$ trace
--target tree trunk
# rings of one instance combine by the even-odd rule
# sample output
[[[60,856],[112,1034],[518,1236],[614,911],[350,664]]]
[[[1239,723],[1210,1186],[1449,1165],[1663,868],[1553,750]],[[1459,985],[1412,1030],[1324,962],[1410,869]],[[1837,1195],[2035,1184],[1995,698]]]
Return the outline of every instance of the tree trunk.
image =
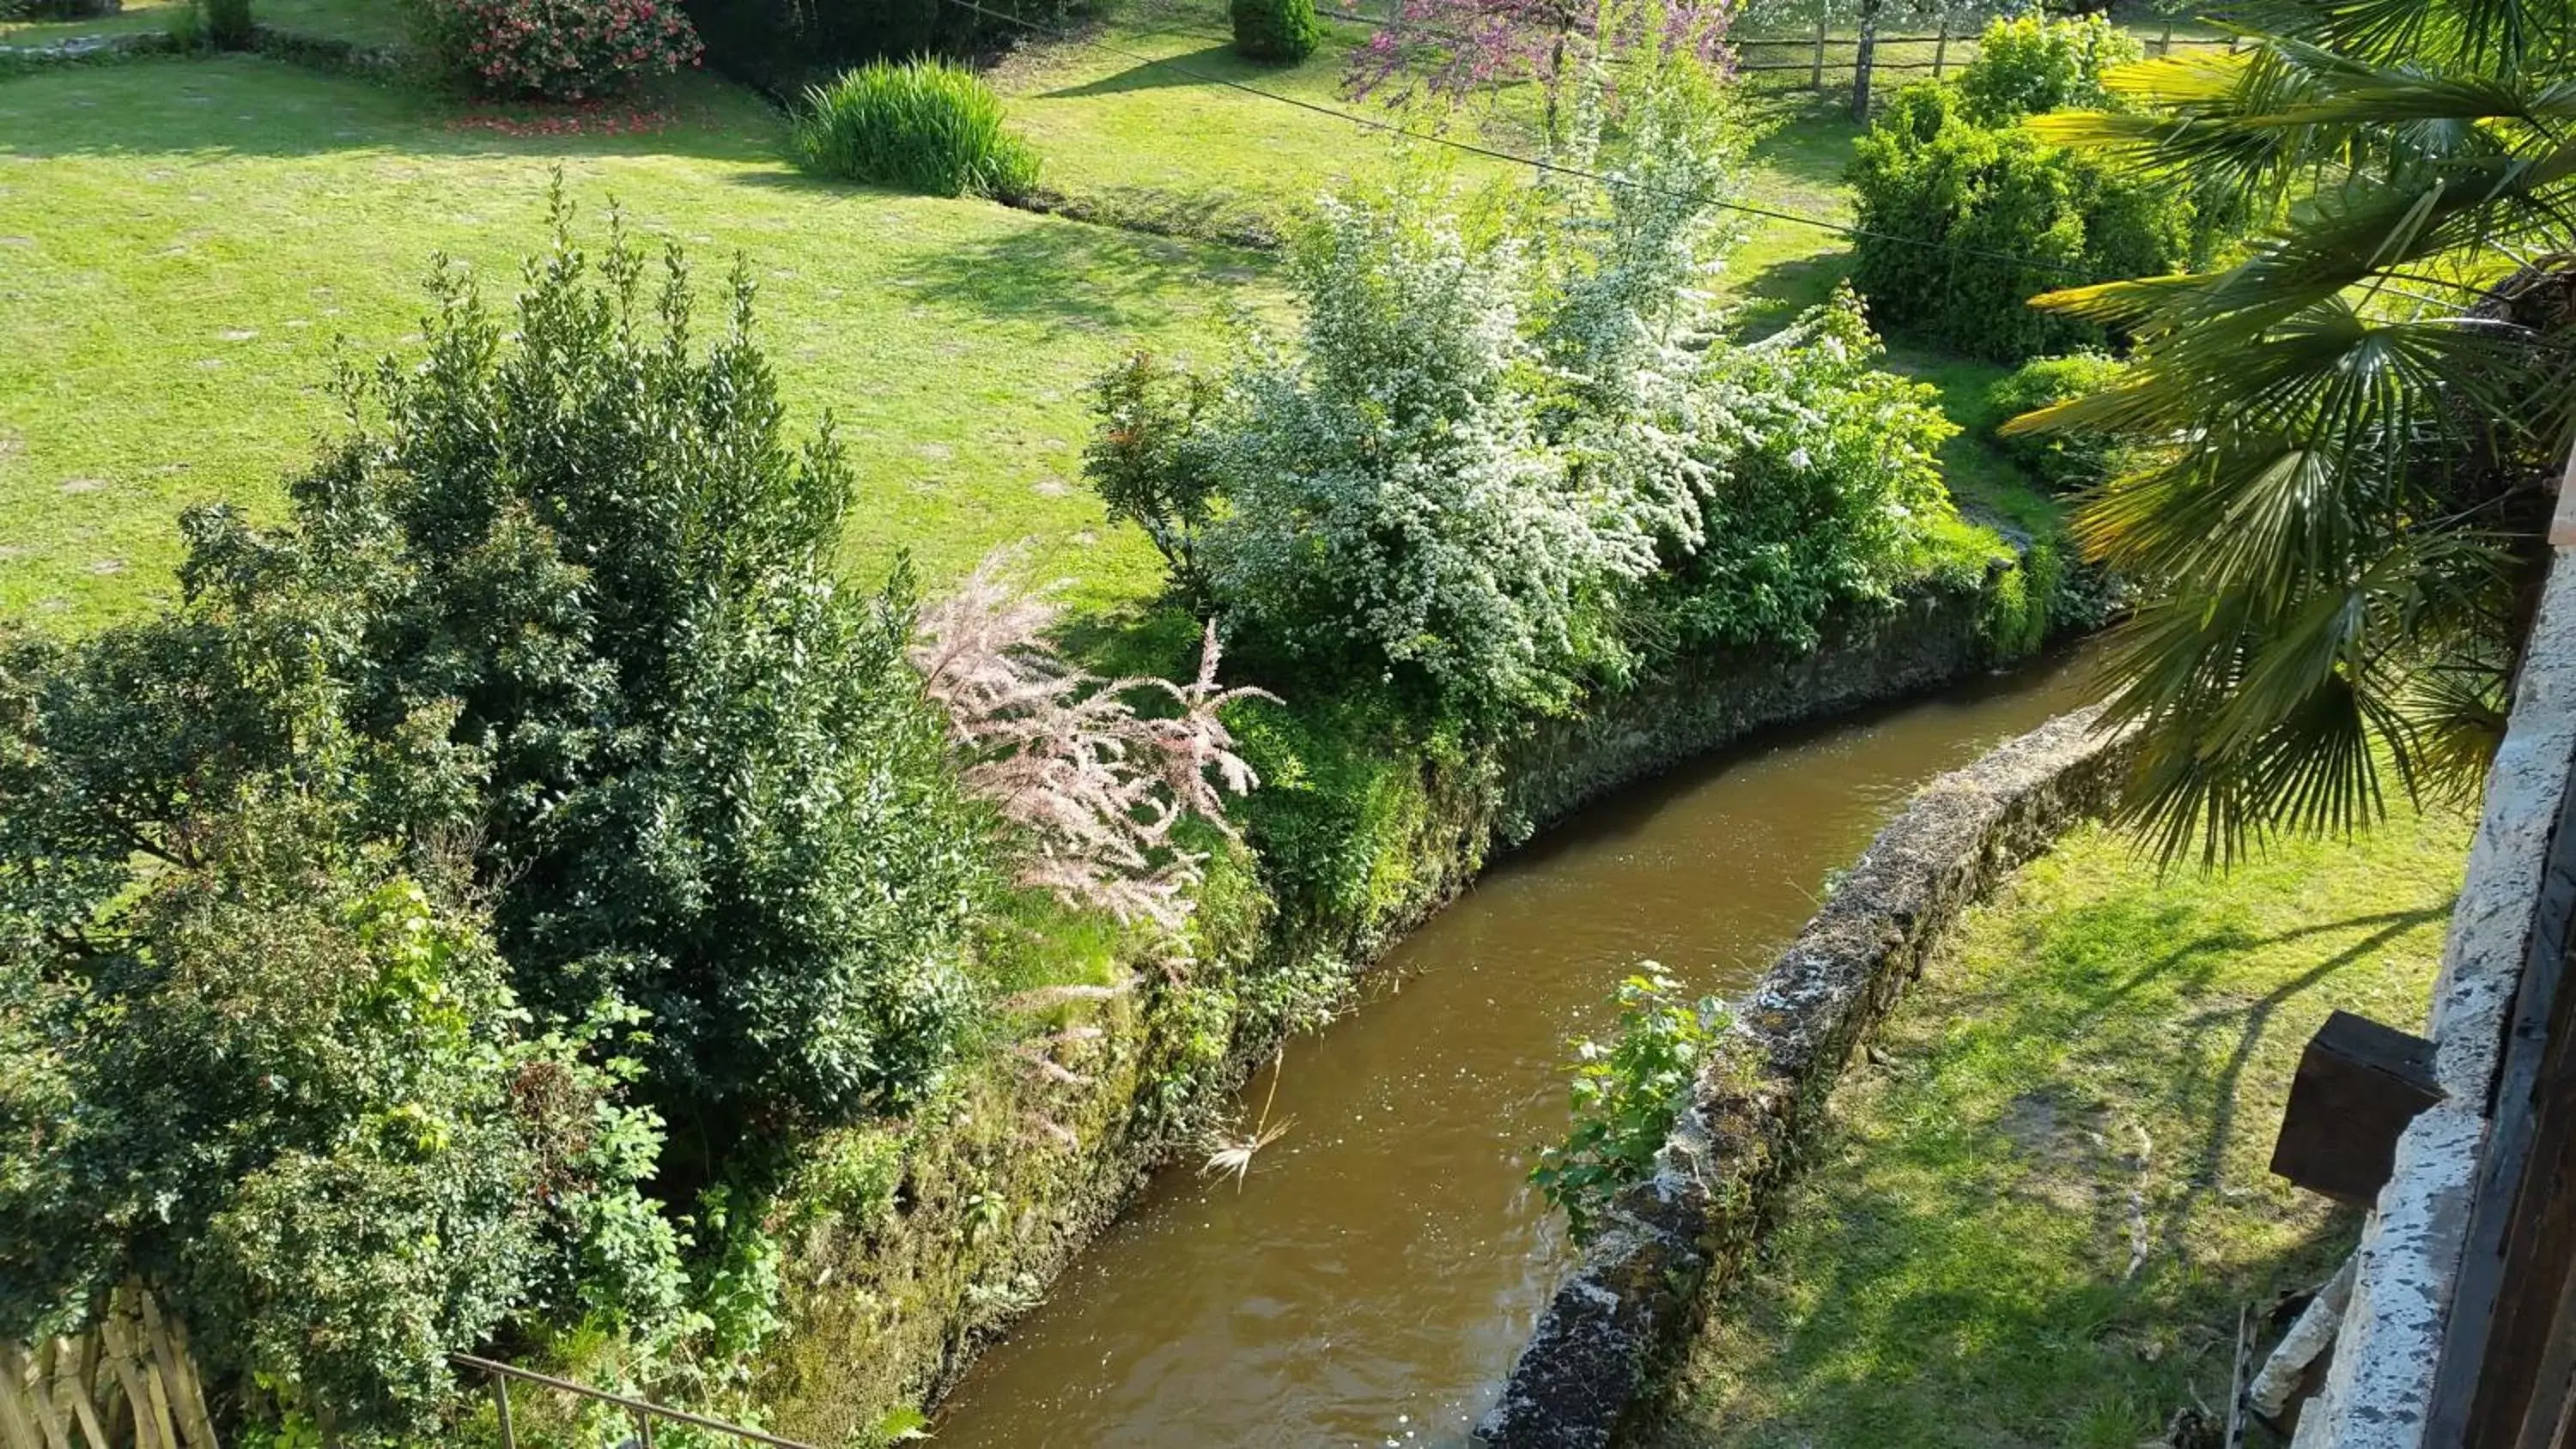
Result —
[[[1854,66],[1854,82],[1852,112],[1855,122],[1866,125],[1870,118],[1872,71],[1878,19],[1884,0],[1860,0],[1858,11],[1858,35]]]

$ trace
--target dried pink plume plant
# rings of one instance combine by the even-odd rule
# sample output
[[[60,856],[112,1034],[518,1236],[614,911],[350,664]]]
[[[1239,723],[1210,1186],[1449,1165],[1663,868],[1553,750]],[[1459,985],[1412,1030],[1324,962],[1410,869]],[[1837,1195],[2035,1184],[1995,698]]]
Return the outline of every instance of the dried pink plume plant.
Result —
[[[1246,698],[1277,699],[1264,690],[1218,686],[1219,647],[1212,623],[1204,634],[1197,678],[1185,684],[1148,676],[1101,680],[1066,663],[1045,638],[1062,613],[1045,589],[1026,584],[1018,548],[1005,548],[988,555],[953,595],[922,611],[912,655],[931,697],[945,709],[963,757],[963,783],[1006,821],[1020,845],[1017,880],[1074,905],[1104,908],[1123,922],[1147,921],[1176,936],[1188,919],[1204,856],[1174,846],[1170,833],[1184,815],[1197,814],[1230,839],[1239,838],[1225,816],[1225,794],[1244,795],[1259,783],[1218,713],[1224,705]],[[1141,713],[1136,702],[1156,697],[1169,700],[1178,713]]]

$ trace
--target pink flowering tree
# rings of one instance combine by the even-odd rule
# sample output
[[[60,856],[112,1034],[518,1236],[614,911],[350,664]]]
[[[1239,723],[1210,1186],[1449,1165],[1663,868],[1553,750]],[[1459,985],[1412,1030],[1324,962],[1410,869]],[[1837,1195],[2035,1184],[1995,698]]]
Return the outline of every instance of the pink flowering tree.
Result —
[[[1684,56],[1724,69],[1733,62],[1725,41],[1738,0],[1395,0],[1393,18],[1376,23],[1366,44],[1352,52],[1344,87],[1354,98],[1380,94],[1394,104],[1423,93],[1455,101],[1479,92],[1528,83],[1541,86],[1548,138],[1557,139],[1559,101],[1565,82],[1590,61],[1651,53],[1661,58]],[[1364,21],[1356,0],[1342,0],[1345,14]]]
[[[1070,666],[1046,641],[1061,609],[1021,580],[1017,549],[991,553],[952,596],[922,611],[912,657],[931,698],[948,713],[966,787],[994,809],[1012,840],[1018,882],[1080,907],[1104,909],[1123,922],[1149,922],[1175,938],[1185,925],[1204,858],[1173,841],[1174,826],[1194,814],[1230,840],[1237,836],[1225,813],[1225,796],[1247,794],[1258,782],[1219,714],[1224,705],[1248,698],[1276,699],[1263,690],[1218,685],[1219,648],[1212,623],[1204,633],[1197,677],[1184,684],[1149,676],[1104,680]]]

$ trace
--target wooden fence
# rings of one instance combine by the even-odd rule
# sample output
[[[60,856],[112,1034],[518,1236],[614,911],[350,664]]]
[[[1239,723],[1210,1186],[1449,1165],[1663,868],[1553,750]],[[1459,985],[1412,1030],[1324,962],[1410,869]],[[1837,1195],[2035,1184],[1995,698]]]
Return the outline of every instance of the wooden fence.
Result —
[[[1731,38],[1729,43],[1738,55],[1736,73],[1806,73],[1810,89],[1824,90],[1829,76],[1849,78],[1857,68],[1860,42],[1857,37],[1830,35],[1821,19],[1809,36]],[[1955,34],[1946,18],[1934,34],[1883,34],[1875,37],[1871,71],[1929,71],[1939,80],[1950,66],[1964,64],[1977,50],[1979,30],[1963,29]],[[2235,49],[2235,40],[2175,36],[2169,23],[2159,37],[2143,42],[2149,54],[2160,56],[2182,49]],[[1888,48],[1933,46],[1930,59],[1894,59]]]
[[[0,1445],[8,1449],[219,1449],[183,1325],[138,1284],[130,1282],[113,1293],[99,1322],[85,1333],[32,1345],[0,1342]]]

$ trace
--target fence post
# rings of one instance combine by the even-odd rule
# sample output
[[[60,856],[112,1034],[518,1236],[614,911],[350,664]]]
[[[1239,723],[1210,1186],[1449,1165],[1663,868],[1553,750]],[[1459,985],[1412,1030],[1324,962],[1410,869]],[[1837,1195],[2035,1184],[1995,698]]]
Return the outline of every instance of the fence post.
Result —
[[[2173,25],[2172,19],[2169,15],[2164,22],[2158,45],[2157,55],[2161,58],[2169,55],[2171,50]]]
[[[504,1449],[517,1449],[511,1406],[506,1378],[498,1374],[488,1374],[487,1379],[496,1407],[498,1425]]]
[[[1936,49],[1933,64],[1933,78],[1937,81],[1942,78],[1945,64],[1947,42],[1950,37],[1948,12],[1945,8],[1940,14],[1938,31],[1936,37]]]
[[[1811,80],[1811,89],[1820,92],[1824,89],[1824,55],[1826,35],[1826,21],[1820,13],[1815,22],[1813,42]]]

